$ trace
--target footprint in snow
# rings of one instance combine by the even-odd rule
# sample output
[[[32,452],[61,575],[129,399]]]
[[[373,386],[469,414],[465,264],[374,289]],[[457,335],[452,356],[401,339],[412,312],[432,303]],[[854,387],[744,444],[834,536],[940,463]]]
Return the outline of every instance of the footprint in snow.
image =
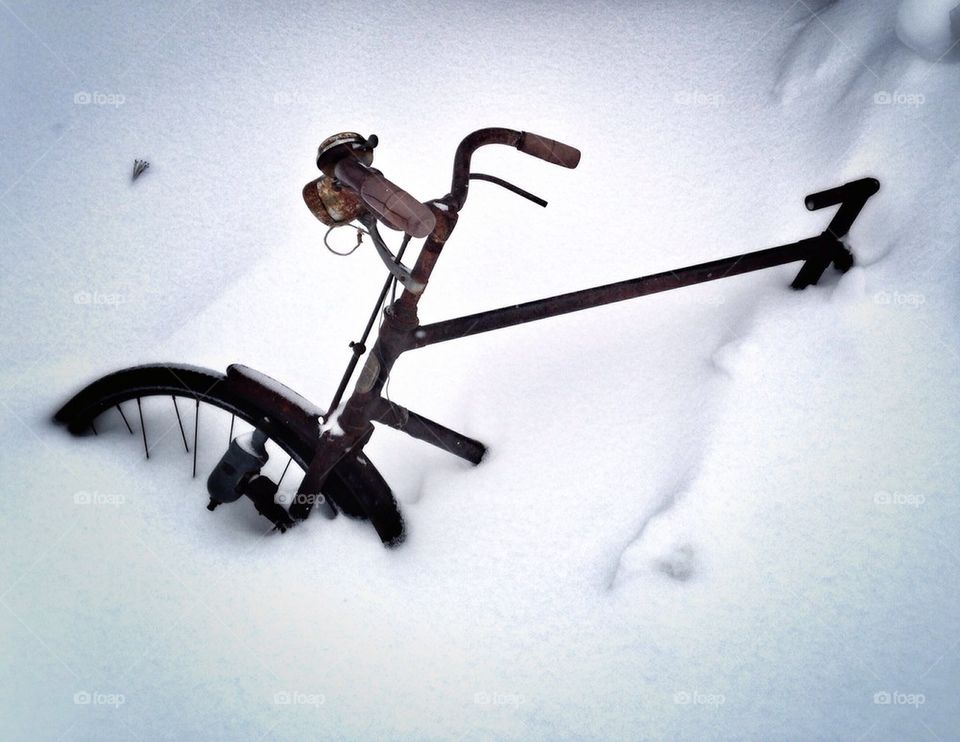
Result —
[[[697,568],[695,551],[691,545],[685,543],[676,546],[670,553],[654,562],[659,571],[672,579],[681,582],[687,582],[695,573]]]
[[[692,520],[692,505],[686,500],[687,486],[685,481],[665,497],[659,507],[646,518],[632,539],[621,551],[608,584],[609,589],[613,589],[623,582],[640,575],[653,573],[663,575],[677,582],[687,582],[698,572],[697,554],[688,536]]]
[[[763,354],[761,348],[756,342],[746,339],[739,339],[720,346],[713,354],[711,359],[714,366],[720,371],[731,377],[749,375],[751,371],[758,369],[763,363]]]

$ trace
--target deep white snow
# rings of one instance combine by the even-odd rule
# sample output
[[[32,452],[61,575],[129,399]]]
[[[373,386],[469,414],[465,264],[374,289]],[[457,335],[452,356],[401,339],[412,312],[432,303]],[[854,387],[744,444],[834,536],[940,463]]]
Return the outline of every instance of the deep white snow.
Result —
[[[253,3],[76,3],[0,2],[0,233],[3,237],[2,419],[0,740],[587,739],[960,739],[960,536],[960,331],[960,69],[946,45],[940,3],[825,1],[612,3]],[[399,360],[390,398],[487,442],[491,453],[476,469],[391,430],[378,430],[367,451],[393,486],[409,523],[408,543],[388,553],[367,524],[314,518],[283,536],[261,537],[266,527],[248,501],[207,513],[203,479],[192,480],[169,400],[144,400],[145,419],[155,421],[150,461],[116,415],[101,418],[98,437],[72,439],[48,420],[79,385],[118,367],[165,359],[221,369],[237,360],[279,379],[325,407],[385,274],[369,244],[345,260],[322,249],[323,229],[300,200],[321,139],[342,129],[379,134],[376,167],[423,200],[446,193],[455,145],[471,130],[492,124],[530,130],[581,147],[581,167],[567,172],[505,148],[479,152],[474,164],[549,199],[547,210],[478,181],[421,306],[425,322],[813,236],[832,215],[803,209],[805,194],[868,175],[883,183],[849,235],[858,267],[799,294],[788,290],[793,265],[432,347]],[[229,419],[201,419],[200,470],[208,472],[227,443]],[[151,167],[132,184],[133,159],[148,159]]]
[[[960,5],[952,0],[903,0],[899,7],[896,26],[896,32],[901,41],[922,56],[933,61],[938,61],[954,51],[960,40]]]

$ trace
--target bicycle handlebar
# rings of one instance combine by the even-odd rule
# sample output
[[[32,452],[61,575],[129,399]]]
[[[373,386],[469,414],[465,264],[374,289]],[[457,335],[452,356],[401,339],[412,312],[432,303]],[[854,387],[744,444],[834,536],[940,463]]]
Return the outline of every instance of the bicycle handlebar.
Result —
[[[581,155],[580,150],[557,141],[528,132],[520,132],[520,137],[516,146],[518,150],[557,165],[572,169],[577,168]]]
[[[416,238],[425,237],[431,233],[435,225],[435,217],[429,208],[387,179],[378,171],[365,165],[353,157],[347,156],[339,160],[334,167],[334,173],[341,183],[357,193],[367,206],[378,215],[387,226],[404,232]]]
[[[334,188],[345,187],[354,193],[387,226],[417,238],[429,236],[436,226],[436,217],[433,210],[384,177],[380,171],[371,167],[372,151],[378,141],[374,136],[364,139],[357,134],[347,133],[329,138],[320,146],[317,163],[326,176],[333,178]],[[553,164],[572,169],[579,164],[581,153],[576,148],[536,134],[502,128],[486,128],[474,132],[462,140],[456,151],[451,192],[437,206],[459,211],[465,203],[470,176],[470,160],[475,149],[490,144],[504,144]],[[543,205],[544,201],[500,179],[478,175],[482,179],[490,180]]]
[[[462,208],[466,200],[470,174],[470,162],[474,151],[480,147],[492,144],[509,145],[521,151],[551,163],[572,169],[578,166],[581,154],[577,149],[557,141],[531,133],[501,128],[489,128],[476,131],[464,138],[458,147],[455,155],[453,176],[450,195],[457,211]]]

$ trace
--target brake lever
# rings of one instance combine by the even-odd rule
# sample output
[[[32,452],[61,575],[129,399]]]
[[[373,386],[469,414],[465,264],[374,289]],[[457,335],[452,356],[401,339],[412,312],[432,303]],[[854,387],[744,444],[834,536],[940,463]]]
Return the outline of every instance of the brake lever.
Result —
[[[493,183],[502,187],[533,202],[544,208],[548,205],[547,201],[498,177],[480,173],[470,173],[467,179],[474,180],[481,180]]]
[[[378,230],[376,217],[369,213],[358,219],[368,231],[377,253],[391,274],[407,289],[415,293],[420,293],[425,288],[425,284],[413,278],[410,270],[400,262],[398,258],[392,253],[383,240]],[[408,235],[405,239],[409,239]]]

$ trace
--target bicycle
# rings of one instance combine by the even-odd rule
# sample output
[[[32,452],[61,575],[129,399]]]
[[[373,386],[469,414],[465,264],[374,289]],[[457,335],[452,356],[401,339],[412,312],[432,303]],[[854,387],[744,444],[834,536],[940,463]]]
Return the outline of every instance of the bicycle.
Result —
[[[208,477],[209,510],[247,496],[279,532],[307,518],[314,508],[330,519],[339,513],[370,521],[385,546],[397,546],[405,537],[404,519],[389,485],[363,451],[378,422],[448,451],[475,465],[480,463],[486,450],[484,444],[398,405],[382,395],[392,369],[402,353],[458,338],[794,262],[803,262],[790,287],[798,290],[817,283],[830,264],[843,273],[853,265],[854,257],[844,238],[880,182],[865,177],[806,197],[807,210],[840,206],[825,230],[819,235],[788,244],[421,326],[416,309],[466,201],[471,180],[490,182],[545,207],[544,200],[498,177],[470,171],[471,157],[479,147],[502,144],[559,166],[576,169],[581,155],[578,149],[538,135],[504,128],[486,128],[466,136],[456,150],[450,193],[422,203],[371,167],[378,138],[347,132],[330,137],[319,146],[317,164],[322,174],[302,189],[307,208],[331,230],[348,224],[370,239],[389,272],[359,341],[350,343],[352,353],[338,388],[325,411],[268,376],[243,365],[231,364],[224,373],[178,364],[150,364],[123,369],[97,379],[76,393],[54,416],[74,434],[96,433],[96,419],[116,408],[130,434],[135,434],[121,405],[135,399],[146,458],[150,452],[141,401],[144,397],[171,396],[185,451],[193,455],[193,474],[196,478],[200,403],[224,409],[232,415],[228,448]],[[292,461],[305,471],[289,507],[277,491]],[[271,441],[290,458],[277,482],[262,473],[270,455],[266,445]],[[193,446],[191,450],[177,398],[194,402]],[[404,235],[399,249],[393,254],[378,230],[381,224]],[[411,268],[401,262],[412,238],[425,238]],[[239,417],[253,427],[251,432],[233,438],[234,420]],[[350,397],[342,399],[363,355],[367,356]],[[379,315],[382,321],[369,354],[366,345]]]

